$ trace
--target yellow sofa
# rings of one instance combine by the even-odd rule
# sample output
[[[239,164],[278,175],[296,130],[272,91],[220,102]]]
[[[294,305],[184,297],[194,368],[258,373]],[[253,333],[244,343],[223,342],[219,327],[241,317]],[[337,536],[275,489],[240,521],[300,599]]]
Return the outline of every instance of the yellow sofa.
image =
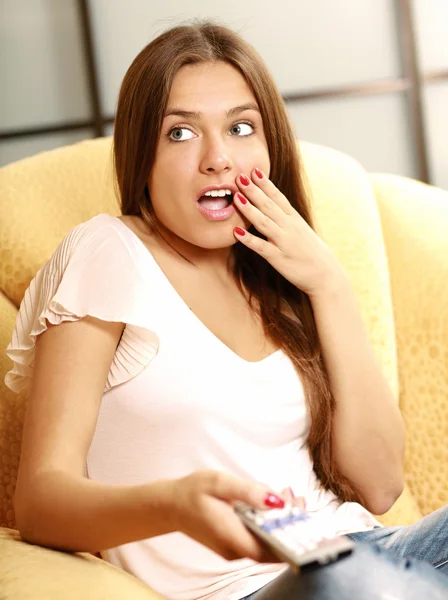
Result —
[[[390,175],[370,175],[352,158],[334,150],[303,142],[300,147],[319,232],[334,250],[351,278],[374,346],[403,413],[407,431],[405,491],[390,511],[379,519],[385,524],[408,524],[448,503],[448,193],[406,178]],[[120,214],[114,191],[111,164],[111,139],[105,138],[87,141],[28,158],[0,169],[0,595],[3,600],[88,598],[98,600],[119,598],[156,600],[159,596],[132,576],[87,553],[69,554],[31,545],[22,541],[15,527],[12,501],[20,454],[21,433],[27,398],[13,395],[3,384],[4,375],[11,365],[4,352],[12,333],[19,304],[31,279],[71,228],[99,213]]]

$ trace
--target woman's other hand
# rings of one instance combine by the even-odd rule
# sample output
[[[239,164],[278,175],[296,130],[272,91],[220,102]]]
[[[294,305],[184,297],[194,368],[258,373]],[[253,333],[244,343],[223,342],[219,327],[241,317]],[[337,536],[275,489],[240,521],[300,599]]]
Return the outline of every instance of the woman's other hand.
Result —
[[[277,495],[267,486],[244,480],[225,473],[211,470],[202,470],[172,482],[170,508],[173,531],[179,531],[199,542],[228,560],[248,558],[258,562],[280,562],[268,549],[252,535],[234,511],[232,503],[240,501],[262,510],[273,508],[283,508],[284,500]]]

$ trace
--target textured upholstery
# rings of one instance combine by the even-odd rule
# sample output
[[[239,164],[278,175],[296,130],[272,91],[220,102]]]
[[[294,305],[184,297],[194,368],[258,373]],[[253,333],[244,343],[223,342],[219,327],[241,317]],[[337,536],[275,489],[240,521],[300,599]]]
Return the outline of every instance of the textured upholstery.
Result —
[[[108,563],[87,553],[63,553],[21,542],[19,533],[11,529],[0,529],[0,600],[162,600],[161,596],[157,595],[138,579]]]
[[[34,274],[52,253],[62,238],[73,226],[103,212],[120,214],[112,183],[110,139],[106,139],[87,141],[53,151],[43,153],[7,166],[0,169],[0,209],[1,213],[0,232],[0,288],[15,305],[19,305],[25,290]]]
[[[393,175],[377,175],[372,178],[372,185],[377,199],[389,261],[390,276],[394,306],[400,387],[400,405],[406,423],[407,445],[405,460],[406,481],[424,515],[448,504],[448,192]]]
[[[23,425],[25,410],[25,398],[23,394],[18,396],[10,391],[3,383],[4,375],[10,367],[10,361],[4,352],[14,326],[17,313],[16,307],[0,291],[0,431],[0,526],[14,527],[15,523],[12,505],[13,490],[15,486],[20,455],[21,434]]]
[[[352,158],[328,148],[302,143],[301,149],[319,232],[334,250],[352,281],[373,345],[402,410],[407,426],[406,489],[392,509],[379,519],[385,524],[408,524],[448,502],[448,408],[448,290],[446,286],[448,271],[448,236],[444,234],[448,224],[448,193],[403,178],[369,174]],[[88,141],[35,156],[0,169],[0,422],[0,526],[15,527],[12,499],[19,459],[21,434],[26,398],[15,396],[4,388],[3,377],[10,364],[3,352],[10,338],[19,304],[32,276],[49,257],[61,239],[74,226],[101,212],[119,213],[112,183],[110,138]],[[0,541],[0,589],[8,589],[7,598],[28,598],[26,585],[19,584],[18,565],[22,565],[25,580],[32,578],[37,564],[43,570],[37,579],[48,592],[37,597],[69,597],[68,587],[79,585],[89,598],[115,597],[113,583],[103,583],[110,577],[100,561],[74,561],[73,556],[23,544],[11,530],[4,529]],[[139,598],[143,591],[135,591],[128,579],[120,581],[121,597]],[[50,588],[45,588],[56,568],[65,574]],[[98,588],[89,576],[98,571]]]

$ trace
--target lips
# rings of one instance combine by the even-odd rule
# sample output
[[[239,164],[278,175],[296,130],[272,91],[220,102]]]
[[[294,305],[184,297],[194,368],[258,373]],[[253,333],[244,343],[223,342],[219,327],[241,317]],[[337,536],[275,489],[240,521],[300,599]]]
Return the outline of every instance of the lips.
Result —
[[[201,214],[205,218],[210,221],[225,221],[229,219],[234,215],[236,210],[234,204],[232,203],[227,206],[220,209],[215,207],[215,209],[207,208],[201,201],[197,202],[197,206]],[[221,200],[225,200],[223,197]]]

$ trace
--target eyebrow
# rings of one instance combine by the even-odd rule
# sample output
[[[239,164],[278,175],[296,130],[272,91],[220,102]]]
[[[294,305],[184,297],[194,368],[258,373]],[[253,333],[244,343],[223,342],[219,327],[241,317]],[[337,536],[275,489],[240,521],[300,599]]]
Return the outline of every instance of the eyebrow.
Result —
[[[193,111],[189,111],[178,108],[173,108],[166,111],[164,118],[172,115],[179,116],[188,119],[200,120],[202,117],[202,113]],[[234,117],[242,112],[249,110],[254,110],[260,112],[259,107],[254,103],[250,102],[230,109],[225,113],[227,118]]]

